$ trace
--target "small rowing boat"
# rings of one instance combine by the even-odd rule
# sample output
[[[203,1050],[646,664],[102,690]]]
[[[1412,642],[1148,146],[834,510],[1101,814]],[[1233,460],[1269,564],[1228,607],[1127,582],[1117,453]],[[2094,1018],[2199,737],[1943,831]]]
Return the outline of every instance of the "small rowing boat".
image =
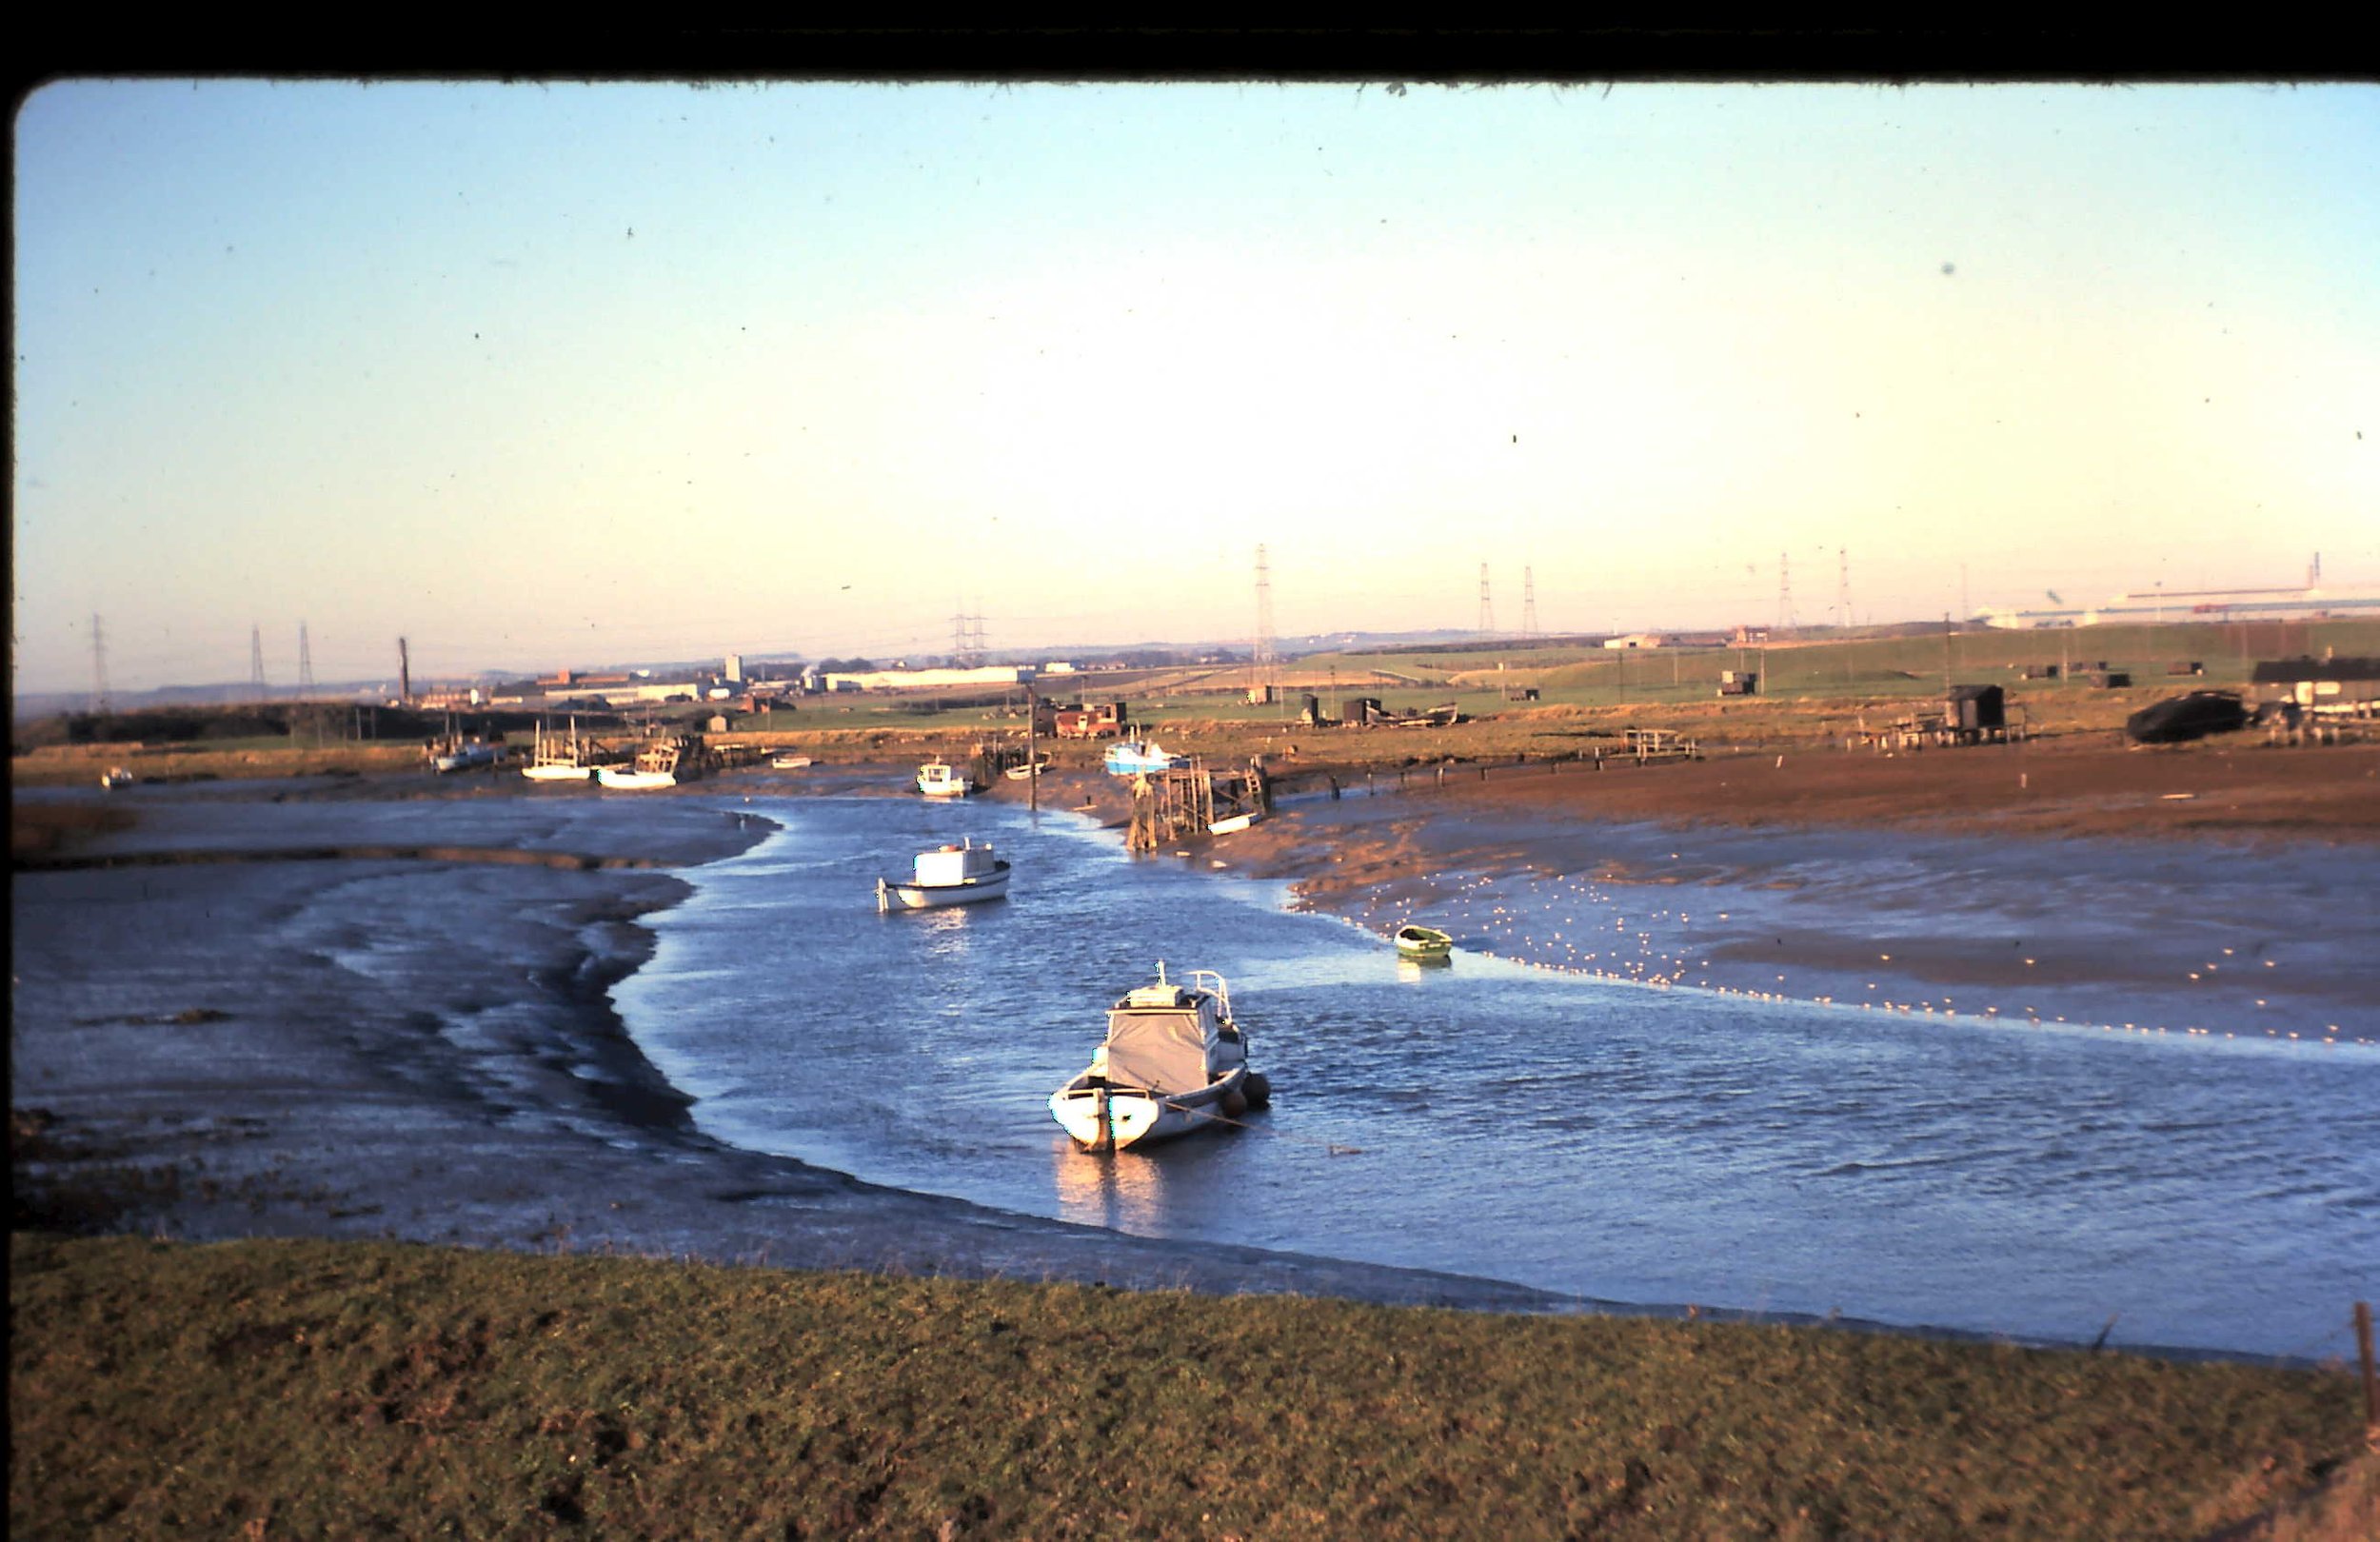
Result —
[[[1448,932],[1418,924],[1406,924],[1394,933],[1395,945],[1401,957],[1420,960],[1432,959],[1444,960],[1450,958],[1455,939]]]

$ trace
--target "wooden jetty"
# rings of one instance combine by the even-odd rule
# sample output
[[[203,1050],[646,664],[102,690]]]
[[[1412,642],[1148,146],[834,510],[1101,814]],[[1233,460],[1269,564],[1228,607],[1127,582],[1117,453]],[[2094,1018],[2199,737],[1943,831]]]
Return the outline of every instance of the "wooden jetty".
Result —
[[[1228,833],[1251,824],[1271,811],[1270,784],[1259,760],[1251,760],[1245,770],[1216,771],[1194,760],[1190,766],[1137,777],[1132,785],[1132,809],[1126,849],[1136,852],[1151,851],[1182,839]]]

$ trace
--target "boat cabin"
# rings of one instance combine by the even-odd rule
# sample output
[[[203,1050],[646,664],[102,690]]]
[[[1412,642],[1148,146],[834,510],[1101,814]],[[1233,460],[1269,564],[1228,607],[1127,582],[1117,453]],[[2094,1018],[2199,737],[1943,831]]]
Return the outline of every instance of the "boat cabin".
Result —
[[[1240,1034],[1221,1008],[1217,994],[1166,983],[1134,988],[1110,1011],[1107,1036],[1092,1070],[1113,1084],[1161,1093],[1190,1092],[1206,1087],[1217,1076],[1244,1061],[1245,1050]]]
[[[970,840],[962,844],[946,844],[934,851],[919,853],[914,860],[914,880],[919,885],[953,885],[990,877],[998,866],[991,844],[976,845]]]

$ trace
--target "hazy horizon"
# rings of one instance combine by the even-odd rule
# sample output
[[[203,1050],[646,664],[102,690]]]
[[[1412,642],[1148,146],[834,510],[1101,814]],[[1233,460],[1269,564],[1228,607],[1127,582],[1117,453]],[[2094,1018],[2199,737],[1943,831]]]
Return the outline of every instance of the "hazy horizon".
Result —
[[[1279,635],[1475,629],[1486,564],[1497,631],[1518,631],[1528,573],[1540,632],[1717,628],[1776,620],[1784,556],[1795,620],[1887,623],[2139,591],[2296,584],[2318,551],[2329,587],[2380,583],[2380,307],[2368,275],[2380,237],[2380,87],[1852,86],[1360,87],[1350,85],[586,85],[89,80],[43,87],[15,121],[14,681],[18,693],[89,691],[96,613],[113,689],[247,680],[254,625],[273,686],[294,684],[301,623],[317,681],[392,676],[395,638],[410,638],[416,677],[766,652],[948,654],[961,613],[1001,652],[1057,638],[1252,638],[1259,544]]]

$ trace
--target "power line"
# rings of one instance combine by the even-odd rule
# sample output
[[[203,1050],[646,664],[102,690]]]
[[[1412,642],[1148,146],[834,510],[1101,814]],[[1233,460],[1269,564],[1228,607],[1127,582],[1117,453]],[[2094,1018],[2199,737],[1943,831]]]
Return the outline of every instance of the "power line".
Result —
[[[1256,574],[1257,633],[1253,649],[1253,661],[1259,684],[1270,686],[1276,682],[1277,658],[1267,547],[1260,543],[1257,548]]]

